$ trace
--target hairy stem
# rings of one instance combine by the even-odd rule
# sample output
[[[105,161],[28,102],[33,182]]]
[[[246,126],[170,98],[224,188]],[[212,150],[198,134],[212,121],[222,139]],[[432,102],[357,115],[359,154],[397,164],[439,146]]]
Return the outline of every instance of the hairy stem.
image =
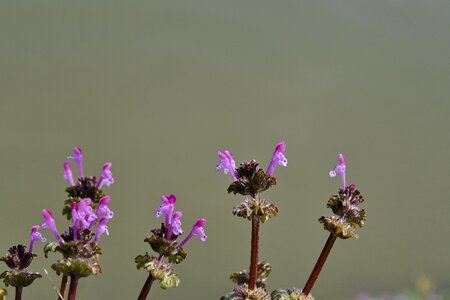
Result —
[[[23,287],[19,286],[15,288],[15,300],[21,300],[22,298],[22,291]]]
[[[332,233],[331,232],[314,267],[301,293],[307,296],[309,294],[313,287],[322,269],[331,250],[336,240],[336,236]]]
[[[154,280],[153,276],[149,273],[149,275],[143,286],[141,291],[138,297],[138,300],[144,300],[146,299],[149,292],[151,288],[152,284]]]
[[[75,300],[76,298],[76,294],[79,278],[76,276],[71,276],[69,291],[68,300]]]
[[[66,286],[67,284],[67,275],[63,275],[61,280],[61,284],[60,286],[58,298],[57,300],[64,300]]]
[[[259,229],[260,221],[258,217],[253,215],[252,220],[252,229],[251,246],[250,269],[250,273],[249,284],[248,286],[250,290],[252,290],[256,288],[257,275],[258,267],[258,253],[259,233]]]

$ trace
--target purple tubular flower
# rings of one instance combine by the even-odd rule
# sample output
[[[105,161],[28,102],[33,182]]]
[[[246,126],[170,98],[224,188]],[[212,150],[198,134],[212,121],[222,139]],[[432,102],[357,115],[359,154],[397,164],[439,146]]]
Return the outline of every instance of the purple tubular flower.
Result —
[[[286,167],[288,162],[284,154],[286,150],[286,145],[284,141],[282,141],[276,145],[276,147],[273,153],[271,161],[266,172],[266,174],[272,176],[277,165],[281,165]]]
[[[93,212],[92,206],[91,208],[92,200],[89,198],[85,198],[78,203],[77,208],[77,215],[79,223],[81,229],[89,228],[91,223],[93,222],[97,219],[97,215]]]
[[[82,156],[82,152],[81,148],[77,147],[74,147],[73,152],[74,150],[74,155],[66,157],[69,159],[73,159],[74,160],[78,167],[79,173],[79,177],[84,177],[83,174],[83,169]]]
[[[163,213],[165,216],[165,227],[168,228],[171,223],[172,214],[174,209],[174,205],[176,201],[176,196],[172,194],[168,196],[164,195],[161,197],[162,203],[156,212],[156,218],[160,218]]]
[[[182,212],[180,211],[175,211],[172,216],[171,223],[169,227],[167,236],[167,240],[170,240],[172,233],[178,235],[182,234],[183,231],[181,227],[181,222]]]
[[[101,235],[105,233],[108,235],[109,235],[109,233],[107,225],[106,225],[109,219],[105,217],[103,218],[101,218],[97,227],[97,229],[95,234],[94,243],[96,243],[97,244]]]
[[[202,236],[199,238],[203,241],[206,241],[207,237],[207,236],[203,227],[206,223],[206,219],[198,219],[194,225],[191,231],[188,235],[177,247],[177,248],[181,248],[194,236],[198,235]]]
[[[338,159],[338,165],[337,165],[329,172],[329,176],[331,177],[335,177],[338,173],[341,177],[342,181],[342,189],[345,190],[346,186],[346,163],[345,158],[343,154],[339,154]]]
[[[37,226],[32,226],[31,234],[30,238],[29,251],[31,254],[33,250],[33,246],[36,241],[46,242],[46,240],[38,231],[40,227],[36,225]]]
[[[100,190],[105,183],[108,186],[114,183],[114,179],[112,173],[110,169],[111,169],[112,163],[110,162],[108,162],[104,164],[99,181],[98,180],[97,188]]]
[[[224,172],[226,174],[230,173],[231,176],[233,181],[237,181],[238,179],[238,175],[236,170],[236,166],[232,153],[227,150],[223,151],[218,151],[217,155],[220,159],[220,160],[216,167],[216,172],[219,172],[222,168]]]
[[[109,219],[113,218],[114,214],[107,206],[109,204],[110,200],[110,196],[105,196],[99,200],[99,204],[96,213],[95,213],[98,218],[102,216],[104,216]]]
[[[64,179],[65,179],[69,182],[70,186],[74,186],[75,185],[71,169],[70,164],[68,161],[65,161],[64,164]]]
[[[49,228],[52,232],[56,239],[60,245],[64,242],[63,241],[58,232],[56,228],[55,222],[50,211],[46,209],[43,209],[42,212],[42,216],[44,217],[45,221],[42,225],[42,229]]]
[[[78,231],[80,226],[81,221],[78,215],[77,210],[77,204],[76,202],[72,202],[71,206],[72,222],[73,239],[76,240],[77,240]]]

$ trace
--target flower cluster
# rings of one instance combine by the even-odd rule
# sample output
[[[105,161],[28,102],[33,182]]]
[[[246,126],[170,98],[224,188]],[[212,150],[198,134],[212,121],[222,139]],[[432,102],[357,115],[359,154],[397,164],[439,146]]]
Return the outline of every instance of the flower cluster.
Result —
[[[358,207],[364,200],[363,196],[359,192],[354,184],[346,185],[345,176],[345,170],[346,168],[344,155],[340,154],[338,158],[338,165],[334,167],[334,169],[330,171],[330,176],[334,177],[337,173],[341,176],[342,182],[342,187],[339,189],[338,194],[331,196],[327,203],[327,207],[332,209],[332,210],[335,215],[329,216],[322,216],[319,220],[323,225],[325,230],[329,231],[336,236],[342,239],[352,238],[356,238],[359,236],[354,232],[353,228],[358,227],[362,227],[366,218],[365,210]]]
[[[108,230],[107,223],[114,215],[108,206],[111,197],[103,194],[102,187],[114,183],[112,175],[110,161],[104,164],[99,180],[94,176],[84,178],[82,149],[75,147],[74,154],[67,159],[74,160],[78,168],[79,177],[76,182],[74,181],[71,168],[69,161],[64,161],[64,178],[68,181],[69,186],[66,190],[68,195],[63,212],[72,223],[68,230],[60,234],[56,227],[55,221],[51,212],[46,209],[41,210],[44,221],[41,228],[48,228],[53,234],[57,242],[48,243],[43,250],[47,258],[48,252],[60,252],[64,258],[51,266],[56,271],[58,275],[62,274],[66,276],[86,277],[90,275],[99,273],[101,269],[98,263],[97,256],[101,254],[101,250],[98,244],[100,238],[104,233],[108,234]]]
[[[263,171],[255,160],[249,160],[242,162],[237,169],[232,153],[228,151],[218,151],[218,156],[220,160],[216,168],[216,172],[223,170],[225,174],[230,174],[233,181],[228,188],[228,193],[240,194],[246,196],[251,196],[233,209],[233,214],[251,220],[254,215],[264,222],[278,214],[278,208],[264,199],[259,197],[259,194],[277,183],[276,179],[273,175],[276,165],[287,166],[287,160],[284,154],[286,150],[286,145],[284,141],[276,145],[273,155],[266,172]]]
[[[155,279],[159,280],[163,289],[179,285],[179,280],[170,263],[178,264],[186,258],[187,254],[184,249],[184,245],[195,236],[200,236],[201,241],[206,241],[207,237],[204,228],[206,221],[205,219],[198,219],[194,224],[191,230],[181,242],[177,239],[183,234],[183,230],[181,226],[182,211],[175,211],[176,195],[163,195],[161,198],[162,203],[156,211],[156,217],[159,218],[163,217],[164,221],[161,223],[161,227],[151,230],[151,235],[145,239],[145,240],[157,254],[156,256],[151,256],[147,254],[136,256],[135,261],[138,269],[144,268],[148,271],[153,280]],[[168,263],[164,262],[167,257]]]
[[[6,286],[12,286],[21,289],[32,284],[34,280],[41,277],[40,273],[30,271],[27,269],[32,262],[33,258],[38,255],[33,253],[33,247],[36,241],[40,241],[45,242],[46,240],[39,232],[39,226],[33,226],[31,230],[30,241],[28,252],[26,246],[19,244],[19,245],[10,247],[7,254],[0,258],[10,269],[9,271],[4,271],[0,276]]]

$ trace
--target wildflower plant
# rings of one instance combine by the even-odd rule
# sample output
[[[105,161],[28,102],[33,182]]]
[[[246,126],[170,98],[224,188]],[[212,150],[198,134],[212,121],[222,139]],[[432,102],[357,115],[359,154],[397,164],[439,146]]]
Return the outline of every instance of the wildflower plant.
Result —
[[[228,188],[228,193],[240,194],[246,197],[244,201],[233,208],[232,212],[235,215],[251,221],[251,241],[250,268],[249,272],[244,271],[232,273],[230,279],[238,285],[233,291],[221,298],[223,300],[239,300],[250,299],[261,300],[270,299],[270,295],[266,288],[266,280],[271,271],[271,267],[269,263],[259,261],[259,231],[260,223],[264,223],[271,218],[276,216],[278,212],[278,208],[276,206],[260,196],[260,194],[277,183],[276,179],[273,175],[276,166],[280,165],[287,166],[287,160],[284,154],[286,150],[286,146],[285,142],[280,142],[276,147],[274,151],[269,165],[266,171],[263,171],[255,160],[243,161],[237,169],[232,153],[228,151],[218,151],[218,156],[220,160],[216,168],[217,173],[221,170],[226,174],[230,174],[232,182]]]
[[[145,240],[156,254],[151,256],[147,252],[143,255],[138,255],[135,259],[137,269],[145,269],[149,274],[138,297],[138,300],[146,299],[154,281],[158,280],[162,289],[179,286],[180,280],[174,271],[172,264],[178,264],[185,260],[187,254],[184,249],[185,245],[195,236],[200,236],[201,241],[206,241],[207,237],[204,228],[206,221],[205,219],[198,219],[194,224],[190,232],[182,239],[183,230],[181,226],[182,211],[175,211],[176,195],[171,195],[164,195],[161,197],[162,203],[156,211],[156,217],[164,219],[159,228],[155,228],[151,230],[151,234]]]
[[[354,184],[346,185],[346,164],[345,157],[341,154],[338,155],[338,163],[329,173],[331,177],[340,176],[342,184],[337,194],[331,196],[327,203],[327,207],[332,209],[333,215],[329,216],[323,216],[319,218],[319,222],[323,225],[325,230],[330,232],[329,236],[321,253],[302,291],[296,288],[284,290],[277,290],[272,293],[272,299],[280,300],[303,299],[301,300],[313,299],[310,293],[316,281],[337,238],[343,239],[354,238],[358,238],[357,234],[354,232],[354,228],[362,228],[366,219],[366,214],[364,210],[358,207],[364,200],[363,196],[359,192]]]
[[[58,275],[62,275],[62,279],[58,299],[63,299],[68,278],[71,278],[68,299],[71,300],[75,299],[79,279],[101,273],[101,269],[98,256],[102,254],[102,250],[98,245],[100,237],[104,234],[109,234],[107,224],[114,215],[108,206],[111,198],[103,193],[102,187],[114,183],[112,175],[110,162],[105,163],[98,179],[94,176],[85,177],[83,171],[83,157],[81,148],[74,147],[74,155],[68,157],[68,159],[74,160],[78,168],[79,177],[74,181],[69,161],[64,161],[64,177],[70,185],[66,190],[68,197],[64,203],[63,213],[71,223],[68,229],[60,234],[57,228],[51,211],[43,208],[42,215],[45,220],[41,228],[49,228],[57,241],[48,243],[44,248],[46,258],[49,252],[59,252],[63,257],[51,266]]]
[[[28,249],[27,247],[21,244],[10,247],[7,254],[0,258],[10,269],[9,271],[5,271],[0,274],[0,279],[2,279],[6,287],[11,286],[15,287],[15,299],[17,300],[21,299],[23,288],[28,286],[33,283],[35,279],[43,277],[39,273],[30,271],[28,269],[32,262],[33,258],[37,256],[37,254],[33,253],[33,248],[36,241],[46,242],[46,240],[39,232],[39,226],[33,226],[31,230],[30,241]]]

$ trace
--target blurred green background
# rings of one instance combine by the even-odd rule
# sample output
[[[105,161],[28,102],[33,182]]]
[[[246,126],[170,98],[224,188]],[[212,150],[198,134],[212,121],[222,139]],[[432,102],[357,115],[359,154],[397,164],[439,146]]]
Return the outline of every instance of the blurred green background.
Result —
[[[358,240],[338,241],[312,293],[319,299],[345,299],[363,291],[374,294],[412,286],[416,277],[426,273],[441,287],[449,287],[450,205],[447,187],[450,181],[450,2],[446,0],[224,1],[30,1],[4,0],[0,2],[0,204],[0,252],[17,242],[27,243],[31,224],[42,224],[41,209],[46,207],[58,214],[65,198],[62,162],[75,145],[83,148],[86,174],[98,175],[104,161],[112,161],[116,183],[106,190],[111,196],[115,217],[110,224],[110,236],[103,239],[102,275],[80,282],[78,299],[135,299],[147,275],[135,268],[134,257],[150,249],[143,239],[158,222],[154,215],[162,194],[174,193],[178,196],[177,208],[184,211],[183,223],[186,232],[198,217],[207,217],[208,242],[192,241],[188,246],[188,260],[175,268],[182,280],[180,287],[163,292],[156,284],[149,297],[155,299],[218,299],[234,286],[228,279],[231,272],[249,268],[250,223],[232,216],[231,208],[244,199],[225,192],[231,178],[214,172],[219,148],[233,151],[236,160],[255,159],[266,167],[276,142],[286,140],[288,167],[275,170],[280,183],[264,196],[281,208],[278,216],[262,226],[260,257],[273,265],[268,288],[302,287],[327,237],[317,219],[330,211],[324,206],[329,195],[336,192],[340,180],[328,178],[328,171],[336,164],[338,152],[347,155],[348,181],[356,183],[366,198],[368,221]],[[24,291],[24,299],[47,299],[56,298],[46,277]],[[42,272],[42,267],[48,268],[53,281],[60,282],[49,266],[56,256],[46,260],[40,252],[31,269]],[[68,223],[59,215],[56,223],[61,229]]]

